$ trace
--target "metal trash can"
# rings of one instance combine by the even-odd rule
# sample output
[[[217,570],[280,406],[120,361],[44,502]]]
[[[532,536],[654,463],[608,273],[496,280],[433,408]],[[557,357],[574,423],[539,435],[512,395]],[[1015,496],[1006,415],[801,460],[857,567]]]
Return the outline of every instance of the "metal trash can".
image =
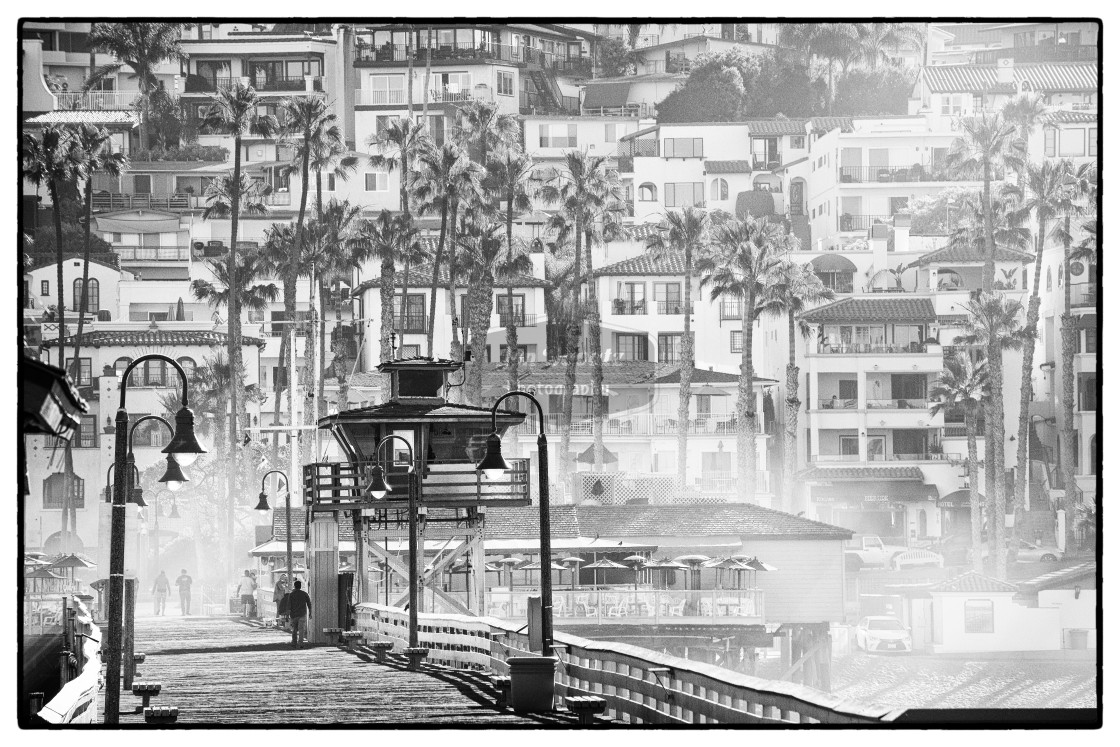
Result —
[[[531,656],[527,657],[512,657],[506,660],[510,671],[510,704],[514,711],[525,712],[548,712],[554,710],[555,672],[558,659],[554,656]]]

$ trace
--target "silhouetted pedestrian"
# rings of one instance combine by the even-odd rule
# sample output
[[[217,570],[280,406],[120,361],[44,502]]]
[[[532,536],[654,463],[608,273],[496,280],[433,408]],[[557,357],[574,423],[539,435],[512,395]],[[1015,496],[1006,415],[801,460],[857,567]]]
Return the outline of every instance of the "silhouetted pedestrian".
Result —
[[[185,568],[181,570],[181,575],[176,579],[175,583],[179,592],[180,599],[181,615],[190,616],[191,590],[193,580],[188,574]]]
[[[312,615],[310,596],[301,589],[301,581],[297,579],[293,583],[294,589],[288,596],[289,604],[288,608],[292,626],[292,647],[301,648],[303,642],[307,640],[307,624]]]
[[[167,597],[170,591],[170,585],[165,573],[161,570],[154,583],[152,590],[154,597],[154,615],[164,616]]]

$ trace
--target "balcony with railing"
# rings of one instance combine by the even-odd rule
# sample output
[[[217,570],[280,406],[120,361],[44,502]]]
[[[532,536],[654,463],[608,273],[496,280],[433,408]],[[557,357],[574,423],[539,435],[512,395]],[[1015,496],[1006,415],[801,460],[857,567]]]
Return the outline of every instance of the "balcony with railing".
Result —
[[[1076,308],[1091,307],[1095,308],[1097,306],[1098,290],[1098,283],[1075,283],[1070,285],[1071,307]]]
[[[628,117],[633,118],[649,116],[649,107],[644,103],[630,103],[619,106],[613,107],[584,107],[581,111],[582,114],[588,116],[606,116]]]
[[[407,63],[411,56],[415,64],[422,65],[430,58],[433,62],[446,61],[494,61],[538,66],[572,74],[591,74],[591,59],[584,57],[571,57],[528,47],[485,42],[479,43],[473,41],[453,41],[433,46],[430,50],[423,47],[414,48],[408,45],[386,43],[375,46],[363,39],[359,46],[355,67],[376,66],[397,63]]]
[[[433,104],[448,103],[464,103],[472,100],[493,101],[493,94],[490,88],[475,88],[463,90],[456,87],[441,87],[428,89],[428,102]],[[355,94],[355,104],[359,106],[402,105],[407,104],[407,92],[403,90],[388,90],[356,89]],[[422,87],[417,87],[413,94],[413,105],[421,105],[424,99]]]
[[[267,206],[290,206],[292,203],[292,196],[290,191],[282,190],[284,191],[274,191],[262,196],[261,201]]]
[[[519,100],[520,114],[527,114],[553,112],[557,110],[557,106],[551,97],[545,96],[537,92],[527,91],[521,91]],[[560,96],[559,111],[570,115],[577,115],[581,114],[579,96]]]
[[[645,300],[631,300],[620,298],[614,298],[611,302],[611,313],[614,315],[622,315],[626,316],[633,315],[647,315],[646,304]]]
[[[499,312],[498,317],[499,325],[504,328],[510,326],[511,322],[516,327],[523,328],[537,326],[537,314],[528,314],[521,312],[516,312],[512,314],[504,312]]]
[[[323,92],[322,78],[318,76],[308,76],[300,75],[296,76],[263,75],[259,76],[250,76],[248,82],[258,93],[279,92],[289,93],[310,91],[317,92]]]
[[[63,92],[53,93],[56,103],[55,110],[106,111],[125,111],[132,110],[139,100],[139,93],[135,91],[90,91],[88,92]]]
[[[167,195],[137,194],[98,192],[92,195],[92,206],[96,210],[149,209],[180,210],[189,210],[197,201],[198,197],[182,193]]]
[[[184,84],[184,89],[185,93],[213,93],[220,89],[227,89],[232,87],[242,78],[227,76],[210,76],[194,74],[188,74]]]
[[[958,172],[949,168],[943,163],[926,163],[868,166],[841,166],[839,170],[839,180],[841,184],[874,184],[955,181],[976,181],[979,177],[962,171]],[[997,169],[993,174],[993,179],[1003,179],[1002,171]]]
[[[186,261],[190,259],[190,247],[186,245],[162,246],[143,246],[113,245],[112,249],[119,257],[122,262],[137,261]]]
[[[867,409],[892,410],[899,410],[916,409],[927,411],[930,404],[925,398],[894,398],[890,399],[870,399],[866,400]]]
[[[938,462],[959,461],[961,457],[956,453],[946,453],[931,451],[917,453],[868,453],[865,459],[858,454],[829,454],[825,453],[810,455],[809,462],[817,464],[850,463],[915,462]]]
[[[868,231],[873,225],[880,224],[893,226],[893,216],[889,215],[865,215],[844,213],[840,216],[838,222],[840,231]]]
[[[1100,55],[1097,45],[1049,44],[1032,45],[990,50],[981,50],[973,53],[973,64],[996,64],[999,59],[1013,59],[1016,63],[1071,62],[1096,61]]]
[[[553,619],[557,628],[605,624],[642,625],[758,624],[764,622],[764,594],[759,589],[663,590],[622,586],[607,586],[587,589],[553,589]],[[486,593],[487,616],[520,621],[526,620],[530,596],[539,596],[539,590],[518,588],[511,590],[492,589]]]
[[[941,353],[940,346],[931,346],[924,342],[915,342],[894,344],[872,343],[834,343],[825,342],[817,344],[816,353],[821,354],[844,355],[908,354],[934,352]],[[937,348],[935,352],[932,348]]]
[[[662,315],[685,315],[687,307],[687,313],[692,314],[694,311],[694,305],[687,306],[681,301],[657,301],[656,306],[657,314]]]
[[[677,432],[679,422],[675,416],[642,414],[621,414],[614,416],[604,413],[603,424],[604,437],[620,437],[659,435],[674,436]],[[698,415],[688,421],[688,432],[693,435],[729,436],[738,432],[735,413],[716,414]],[[571,421],[570,432],[573,437],[590,437],[593,433],[593,419],[589,413],[573,413]],[[562,413],[549,413],[544,416],[548,435],[560,433],[562,425]],[[518,434],[536,435],[538,426],[535,419],[528,418],[516,428]],[[773,424],[769,422],[763,426],[763,435],[773,433]]]

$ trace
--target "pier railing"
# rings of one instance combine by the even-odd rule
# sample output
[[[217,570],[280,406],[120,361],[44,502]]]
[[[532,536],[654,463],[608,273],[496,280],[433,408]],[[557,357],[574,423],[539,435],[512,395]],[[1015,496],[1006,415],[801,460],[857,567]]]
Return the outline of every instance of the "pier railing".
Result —
[[[904,712],[900,709],[843,699],[795,683],[763,679],[626,644],[589,640],[558,631],[555,636],[558,663],[555,683],[556,695],[595,695],[607,701],[607,716],[628,723],[671,724],[813,724],[872,724],[893,722]],[[428,661],[454,667],[508,674],[508,657],[533,655],[524,626],[487,617],[420,613],[419,645],[429,649]],[[398,608],[364,602],[354,610],[358,629],[366,633],[368,639],[391,640],[399,651],[408,645],[408,611]]]

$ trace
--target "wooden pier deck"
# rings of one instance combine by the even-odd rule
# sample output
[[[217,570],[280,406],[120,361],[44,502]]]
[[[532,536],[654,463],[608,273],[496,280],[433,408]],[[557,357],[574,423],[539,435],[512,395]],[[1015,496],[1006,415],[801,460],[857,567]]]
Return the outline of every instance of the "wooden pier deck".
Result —
[[[439,728],[573,726],[577,719],[568,713],[522,714],[496,707],[496,695],[486,674],[426,665],[421,672],[410,672],[404,656],[389,655],[386,664],[376,664],[374,655],[360,647],[352,653],[331,644],[292,649],[288,633],[245,623],[233,617],[137,617],[135,650],[147,654],[135,681],[162,683],[162,693],[151,704],[179,707],[179,725],[247,725],[274,726],[313,724],[412,726]],[[121,692],[121,712],[131,711],[141,705],[139,697]],[[144,724],[143,715],[121,714],[121,725]]]

